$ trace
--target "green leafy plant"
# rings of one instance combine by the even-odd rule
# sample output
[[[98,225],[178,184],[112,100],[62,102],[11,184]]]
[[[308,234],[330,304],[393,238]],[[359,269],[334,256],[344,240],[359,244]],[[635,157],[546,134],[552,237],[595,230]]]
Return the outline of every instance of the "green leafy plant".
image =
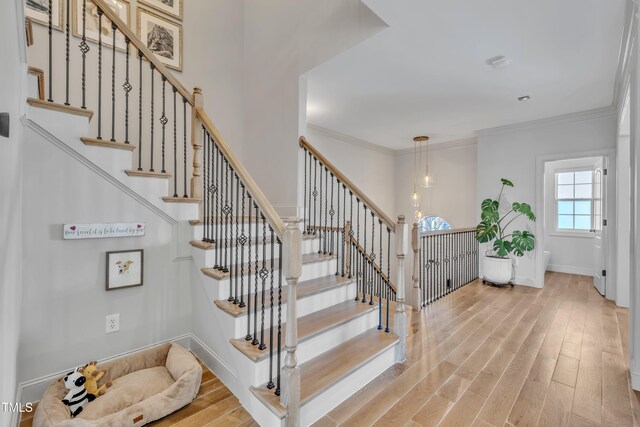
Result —
[[[486,199],[482,201],[481,208],[481,220],[476,229],[476,239],[481,243],[488,243],[493,242],[492,247],[495,252],[496,256],[504,258],[513,253],[519,257],[523,256],[525,253],[533,250],[535,246],[535,237],[530,231],[514,231],[510,232],[507,230],[510,224],[518,218],[523,216],[535,223],[536,217],[529,204],[516,202],[512,203],[511,208],[506,214],[501,215],[500,210],[500,205],[505,187],[515,187],[509,179],[501,178],[502,185],[499,196],[496,200],[492,199]]]

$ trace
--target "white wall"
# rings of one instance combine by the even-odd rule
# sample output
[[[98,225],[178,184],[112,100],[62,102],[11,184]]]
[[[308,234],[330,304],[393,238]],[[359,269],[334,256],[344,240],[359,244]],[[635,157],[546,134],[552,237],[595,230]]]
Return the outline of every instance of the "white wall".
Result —
[[[477,147],[474,139],[456,142],[434,145],[429,147],[429,162],[430,172],[435,176],[436,182],[431,188],[417,187],[421,197],[421,208],[423,215],[437,215],[447,220],[453,228],[462,228],[476,225],[476,185]],[[414,209],[411,203],[411,195],[413,191],[414,155],[412,150],[405,150],[397,152],[395,163],[395,179],[396,185],[395,208],[395,215],[404,214],[409,224],[413,224],[415,220]],[[423,165],[420,169],[424,174],[425,153],[422,157]]]
[[[598,158],[585,158],[554,161],[545,163],[544,218],[539,218],[544,221],[544,249],[551,252],[548,270],[574,274],[578,274],[592,276],[594,272],[594,238],[592,234],[583,234],[579,236],[556,232],[555,227],[555,175],[559,170],[584,167],[585,168],[594,168]]]
[[[19,120],[22,108],[22,92],[24,85],[26,68],[24,54],[20,52],[18,42],[23,27],[17,24],[23,21],[21,11],[16,10],[17,1],[4,1],[0,7],[0,50],[3,58],[0,64],[0,112],[9,112],[11,116],[11,132],[9,140],[0,136],[0,243],[0,320],[0,402],[15,402],[16,394],[16,376],[20,325],[22,270],[22,233],[22,172],[23,150],[21,143],[21,128]],[[12,414],[0,410],[0,426],[9,425]]]
[[[304,84],[300,85],[300,77],[309,70],[386,27],[384,23],[359,0],[274,0],[266,2],[258,0],[244,0],[244,63],[245,149],[252,156],[246,156],[247,167],[277,210],[283,214],[295,214],[297,205],[303,206],[298,199],[298,140],[301,125],[300,118],[305,106]]]
[[[18,372],[18,380],[22,382],[77,366],[92,360],[105,358],[140,347],[178,336],[191,331],[191,301],[189,281],[189,258],[177,259],[177,225],[158,215],[38,134],[26,128],[24,142],[25,156],[34,167],[23,170],[23,222],[29,226],[23,228],[23,303]],[[105,291],[106,251],[144,248],[144,284],[140,287],[110,291]],[[62,225],[66,223],[91,223],[95,222],[144,222],[147,228],[146,237],[135,237],[66,241],[62,239]],[[120,313],[120,332],[105,335],[105,315]]]
[[[482,200],[489,197],[494,198],[499,190],[499,180],[503,177],[513,181],[515,188],[508,189],[507,198],[509,202],[516,201],[530,203],[538,217],[542,217],[542,208],[537,200],[537,184],[542,184],[542,175],[537,172],[537,161],[545,156],[584,152],[606,149],[615,149],[616,119],[613,109],[604,109],[585,113],[581,113],[528,123],[480,131],[478,138],[478,159],[477,200]],[[543,277],[539,277],[536,268],[537,253],[531,253],[519,259],[516,268],[516,283],[541,286]],[[516,228],[528,226],[523,219],[512,223]],[[540,233],[537,233],[537,244],[541,258]],[[479,205],[475,212],[479,215]],[[531,224],[531,230],[536,230]],[[616,226],[611,223],[612,229]]]

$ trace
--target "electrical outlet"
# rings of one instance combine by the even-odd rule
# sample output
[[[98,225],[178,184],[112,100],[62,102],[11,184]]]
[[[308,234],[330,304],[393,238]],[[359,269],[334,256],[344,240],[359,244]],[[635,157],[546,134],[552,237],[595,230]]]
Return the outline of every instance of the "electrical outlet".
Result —
[[[106,334],[107,334],[119,331],[119,313],[116,314],[106,315]]]

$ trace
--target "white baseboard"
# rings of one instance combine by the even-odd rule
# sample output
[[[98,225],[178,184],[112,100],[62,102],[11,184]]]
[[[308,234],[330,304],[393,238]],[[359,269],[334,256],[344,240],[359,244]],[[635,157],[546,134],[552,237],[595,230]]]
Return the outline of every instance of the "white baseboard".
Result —
[[[555,272],[580,275],[589,276],[593,277],[593,269],[579,267],[553,264],[549,264],[546,271],[551,271]]]
[[[631,379],[631,385],[634,390],[639,391],[640,391],[640,372],[631,371],[630,373]]]

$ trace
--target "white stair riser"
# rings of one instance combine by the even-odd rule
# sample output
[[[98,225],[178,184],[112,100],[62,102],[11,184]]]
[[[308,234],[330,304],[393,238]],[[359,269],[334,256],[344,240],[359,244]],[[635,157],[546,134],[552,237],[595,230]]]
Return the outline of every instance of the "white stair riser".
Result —
[[[237,248],[237,258],[236,255],[236,246],[226,247],[227,264],[232,260],[238,262],[248,262],[249,258],[249,250],[251,253],[251,260],[255,261],[257,255],[257,260],[260,261],[266,256],[266,260],[270,260],[272,258],[271,253],[271,245],[268,241],[265,248],[265,254],[263,251],[262,243],[252,245],[239,246]],[[224,247],[219,250],[214,248],[205,250],[198,248],[194,248],[206,252],[206,265],[211,266],[216,265],[221,257],[225,255]],[[303,254],[311,254],[314,249],[314,245],[313,241],[303,241],[302,247],[303,251]],[[279,257],[279,251],[277,246],[274,242],[275,259]],[[270,263],[268,263],[267,268],[270,268]]]
[[[297,306],[298,316],[301,317],[329,307],[345,301],[350,300],[355,298],[356,286],[354,282],[349,284],[335,288],[306,297],[297,301]],[[247,315],[235,317],[235,338],[241,338],[246,336],[247,328]],[[271,312],[270,307],[265,307],[265,328],[270,327]],[[286,310],[287,304],[283,303],[281,310],[281,318],[283,323],[286,322]],[[253,333],[254,300],[252,298],[251,303],[251,333]],[[278,314],[277,302],[274,306],[274,325],[277,320]],[[258,320],[258,326],[260,326],[261,316],[261,302],[259,299]],[[277,301],[277,289],[274,289],[274,301]],[[267,304],[270,299],[268,292],[265,297]],[[283,287],[282,291],[283,295],[287,292],[287,288]]]
[[[296,355],[299,364],[304,363],[337,346],[358,335],[371,329],[377,327],[378,315],[377,311],[362,315],[332,329],[323,332],[318,335],[298,343]],[[269,378],[269,359],[267,358],[253,365],[253,377],[251,385],[258,386],[266,383]],[[274,372],[275,370],[275,354],[274,356]],[[278,338],[274,334],[274,341]],[[268,345],[268,337],[266,337],[267,343]]]

